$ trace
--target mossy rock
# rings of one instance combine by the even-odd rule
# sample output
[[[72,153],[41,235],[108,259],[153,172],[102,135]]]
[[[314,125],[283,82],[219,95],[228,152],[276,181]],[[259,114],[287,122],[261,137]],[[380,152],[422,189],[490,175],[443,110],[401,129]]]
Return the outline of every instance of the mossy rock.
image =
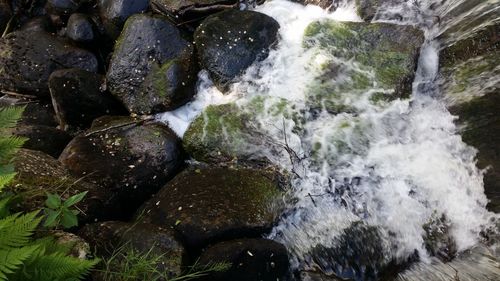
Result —
[[[424,40],[423,32],[415,27],[381,23],[338,22],[330,20],[314,22],[308,26],[305,32],[304,44],[305,48],[316,48],[320,54],[324,54],[328,57],[334,57],[340,60],[329,59],[323,64],[315,83],[311,87],[310,94],[313,106],[325,108],[329,112],[336,113],[356,110],[350,104],[349,100],[356,100],[369,91],[371,102],[376,102],[408,97],[411,92],[421,46]]]
[[[87,190],[88,194],[77,206],[82,211],[79,215],[80,222],[90,221],[105,216],[104,207],[108,195],[103,190],[81,178],[76,178],[70,175],[68,171],[57,160],[43,152],[25,149],[21,149],[16,155],[14,164],[17,175],[12,182],[7,185],[7,190],[22,198],[21,203],[14,207],[24,211],[31,211],[40,209],[45,207],[46,193],[52,193],[62,195],[63,199]]]
[[[209,243],[229,239],[234,239],[242,237],[257,237],[270,230],[281,214],[281,194],[278,174],[250,169],[202,168],[193,167],[181,173],[165,186],[138,211],[138,216],[145,214],[138,221],[175,229],[187,246],[196,249]]]

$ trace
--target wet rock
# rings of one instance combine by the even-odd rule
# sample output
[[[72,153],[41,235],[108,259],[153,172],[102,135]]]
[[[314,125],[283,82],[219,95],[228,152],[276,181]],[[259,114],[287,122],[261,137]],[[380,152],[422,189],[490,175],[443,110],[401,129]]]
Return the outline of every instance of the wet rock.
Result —
[[[227,9],[233,9],[238,7],[239,0],[152,0],[151,5],[154,10],[160,13],[168,15],[175,19],[177,18],[181,18],[184,20],[191,17],[215,13]]]
[[[312,258],[315,264],[324,272],[332,273],[341,280],[379,280],[380,275],[387,267],[391,259],[391,255],[383,245],[383,241],[377,229],[358,222],[353,224],[345,230],[343,235],[339,237],[335,247],[332,248],[321,245],[316,246],[313,250],[312,254]]]
[[[368,22],[373,20],[375,18],[379,19],[392,20],[402,20],[404,15],[411,14],[413,9],[413,11],[418,9],[420,4],[415,2],[411,2],[406,0],[356,0],[357,14],[364,20]],[[392,10],[391,7],[396,7],[396,9]]]
[[[182,264],[186,254],[182,244],[174,237],[174,233],[170,230],[162,228],[157,226],[145,224],[133,224],[115,221],[107,221],[107,222],[91,224],[86,226],[80,230],[79,235],[83,237],[96,249],[98,254],[105,257],[115,255],[115,259],[112,260],[110,266],[114,272],[122,272],[125,267],[125,259],[127,254],[133,251],[142,255],[148,255],[152,261],[154,257],[157,261],[156,267],[160,273],[168,272],[169,277],[176,277],[182,272]],[[98,274],[93,276],[97,280],[114,280],[112,277],[118,278],[115,276],[107,276],[107,279]],[[155,280],[154,276],[150,276],[151,280]]]
[[[60,70],[53,72],[49,78],[49,87],[53,105],[56,111],[60,128],[67,129],[85,129],[89,128],[93,120],[104,115],[126,115],[127,111],[123,107],[114,97],[104,90],[104,79],[101,75],[89,72],[79,69],[69,69],[65,70]]]
[[[47,11],[51,14],[60,15],[69,15],[77,11],[79,8],[86,0],[47,0],[46,7]]]
[[[50,74],[57,69],[78,68],[93,72],[97,72],[98,64],[96,57],[91,52],[71,46],[69,43],[57,37],[47,33],[38,31],[18,31],[9,34],[4,38],[0,39],[0,88],[24,94],[30,94],[42,97],[48,97],[49,93],[47,83]]]
[[[194,38],[197,48],[199,60],[202,68],[208,70],[212,79],[218,88],[225,89],[235,78],[243,73],[250,65],[267,57],[269,49],[272,45],[276,43],[279,25],[273,18],[258,12],[250,11],[229,10],[212,15],[206,18],[196,30]]]
[[[226,271],[212,273],[203,278],[210,281],[225,280],[254,281],[256,280],[269,281],[284,280],[289,268],[288,255],[286,248],[282,245],[274,241],[265,239],[241,239],[237,240],[227,241],[210,246],[204,250],[199,259],[199,264],[203,266],[215,263],[227,263],[232,266]]]
[[[233,239],[243,237],[257,237],[270,229],[279,216],[280,212],[279,202],[281,195],[274,174],[250,169],[195,168],[184,171],[163,187],[158,193],[141,208],[139,212],[144,214],[142,221],[158,225],[167,228],[174,228],[188,247],[196,248],[223,239]]]
[[[12,16],[12,13],[11,8],[7,0],[0,0],[0,32],[3,33],[9,21]]]
[[[488,26],[466,38],[447,45],[441,50],[439,87],[447,102],[451,112],[459,117],[458,121],[462,128],[461,133],[464,141],[478,149],[478,167],[483,168],[489,167],[484,178],[485,192],[490,200],[489,209],[496,212],[500,212],[500,149],[498,145],[500,135],[496,133],[500,127],[500,121],[498,117],[500,89],[500,70],[497,66],[500,53],[500,23]]]
[[[176,174],[183,162],[183,157],[180,141],[174,133],[167,127],[158,123],[134,119],[130,117],[112,117],[106,116],[95,120],[90,129],[74,138],[64,150],[59,159],[75,177],[85,177],[87,181],[94,183],[113,194],[109,199],[110,205],[118,205],[127,208],[121,214],[117,214],[118,218],[126,217],[134,211],[140,205]]]
[[[42,152],[24,149],[21,149],[17,154],[14,162],[15,170],[17,174],[13,181],[7,185],[7,190],[24,198],[16,208],[22,211],[32,211],[41,209],[45,206],[46,192],[62,195],[66,198],[84,191],[88,191],[86,197],[76,206],[82,211],[79,215],[79,222],[83,223],[106,216],[103,207],[107,197],[97,186],[91,184],[80,178],[72,177],[64,167],[54,158]]]
[[[55,33],[57,31],[53,24],[49,18],[45,16],[40,16],[28,20],[27,22],[23,24],[20,30],[24,31],[41,32]]]
[[[177,27],[161,16],[135,15],[129,19],[116,45],[107,75],[108,85],[111,93],[121,100],[130,112],[142,114],[156,113],[174,109],[186,103],[194,94],[194,87],[196,79],[196,63],[193,58],[193,45],[183,38]]]
[[[25,106],[25,108],[21,118],[18,122],[17,125],[40,125],[52,127],[56,127],[57,123],[55,113],[51,104],[45,103],[35,102],[11,97],[7,96],[2,96],[4,97],[0,97],[0,107],[11,106]]]
[[[334,276],[329,276],[322,273],[305,271],[299,273],[299,280],[302,281],[342,281],[342,279],[339,279]]]
[[[40,125],[19,125],[14,130],[14,135],[27,138],[27,140],[22,147],[34,150],[41,151],[50,155],[57,158],[61,153],[66,146],[71,140],[71,136],[66,132],[53,127],[46,126]]]
[[[84,14],[74,13],[76,14],[72,14],[68,20],[66,32],[66,36],[76,42],[83,43],[88,43],[94,41],[95,37],[94,28],[92,23],[88,17]]]
[[[118,37],[122,29],[125,22],[131,15],[144,12],[148,10],[149,4],[149,0],[99,0],[98,3],[99,13],[100,17],[108,36],[115,40]]]
[[[421,45],[424,40],[423,32],[413,27],[382,23],[337,22],[327,20],[315,22],[309,25],[305,32],[304,45],[308,48],[318,48],[341,60],[327,59],[321,66],[320,74],[316,79],[316,84],[312,85],[310,92],[310,102],[312,107],[324,108],[331,113],[347,112],[355,110],[344,100],[354,100],[366,94],[369,89],[384,89],[370,94],[370,101],[375,104],[381,104],[385,101],[403,97],[408,97],[411,92]],[[356,67],[352,67],[352,61],[356,62]]]

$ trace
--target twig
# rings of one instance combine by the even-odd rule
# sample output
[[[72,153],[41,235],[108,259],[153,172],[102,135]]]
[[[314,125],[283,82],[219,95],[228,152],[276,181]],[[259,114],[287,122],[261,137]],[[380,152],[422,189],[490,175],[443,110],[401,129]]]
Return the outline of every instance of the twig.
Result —
[[[0,92],[6,95],[18,97],[30,99],[35,99],[38,97],[33,95],[20,94],[15,92],[4,90],[0,90]]]
[[[308,195],[315,207],[317,207],[315,200],[314,200],[312,195],[309,193],[308,194]]]
[[[15,17],[14,15],[12,16],[11,16],[1,36],[1,38],[4,38],[8,33],[11,27],[11,25]]]
[[[138,125],[148,121],[154,120],[154,117],[152,116],[145,116],[144,118],[140,120],[136,120],[124,123],[123,123],[108,127],[102,129],[89,132],[85,134],[85,138],[86,137],[99,133],[100,133],[113,129],[124,127],[131,125]]]

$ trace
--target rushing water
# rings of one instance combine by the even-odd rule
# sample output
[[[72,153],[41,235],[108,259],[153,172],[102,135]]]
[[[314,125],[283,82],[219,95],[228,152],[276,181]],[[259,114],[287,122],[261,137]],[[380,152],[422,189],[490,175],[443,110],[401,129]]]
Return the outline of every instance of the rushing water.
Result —
[[[433,258],[426,244],[424,226],[436,228],[459,253],[481,244],[481,232],[491,227],[497,216],[486,210],[487,199],[483,189],[483,172],[476,167],[476,150],[463,142],[457,131],[454,117],[447,111],[445,102],[434,86],[438,69],[439,36],[446,30],[454,30],[456,39],[470,31],[461,31],[459,22],[481,17],[482,21],[475,26],[470,26],[470,30],[499,18],[497,1],[480,1],[472,8],[460,10],[466,1],[402,1],[397,5],[380,9],[374,20],[419,26],[425,32],[426,41],[422,47],[412,98],[405,100],[398,99],[381,105],[370,102],[372,90],[352,98],[348,93],[340,97],[355,113],[330,114],[324,111],[317,114],[309,114],[308,94],[324,63],[329,60],[339,60],[348,67],[355,69],[353,62],[331,57],[317,49],[303,47],[303,32],[311,22],[322,19],[331,19],[339,21],[360,21],[355,12],[354,1],[345,1],[333,14],[314,6],[303,6],[283,0],[273,0],[255,9],[274,18],[280,23],[280,42],[267,59],[252,66],[228,92],[223,94],[214,87],[205,72],[201,72],[198,92],[195,100],[181,109],[163,114],[159,117],[182,136],[189,124],[207,105],[234,102],[243,110],[257,97],[263,96],[265,110],[256,117],[257,128],[270,140],[259,151],[273,163],[295,175],[287,199],[288,209],[269,237],[286,245],[291,254],[294,268],[302,270],[320,269],[326,273],[346,273],[346,269],[330,261],[332,252],[324,249],[348,249],[355,252],[361,243],[360,255],[375,255],[374,267],[386,265],[394,261],[400,263],[418,257],[420,264],[401,276],[400,280],[452,280],[461,277],[465,280],[496,280],[499,265],[482,253],[455,260],[455,266],[465,268],[472,262],[484,270],[481,277],[461,275]],[[277,114],[273,108],[285,100],[286,110]],[[347,248],[341,248],[346,239],[357,240],[349,235],[360,238]],[[303,123],[289,117],[294,113],[304,114]],[[440,43],[449,44],[452,37],[442,39]],[[362,275],[351,274],[354,278],[363,279]],[[479,256],[486,260],[482,268]]]

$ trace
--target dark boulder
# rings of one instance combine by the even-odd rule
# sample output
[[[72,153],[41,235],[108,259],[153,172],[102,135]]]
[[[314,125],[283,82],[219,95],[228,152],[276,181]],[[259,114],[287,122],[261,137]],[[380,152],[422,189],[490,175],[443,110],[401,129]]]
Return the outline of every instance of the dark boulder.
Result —
[[[48,78],[52,72],[59,69],[74,68],[78,68],[93,72],[97,72],[98,64],[96,57],[91,52],[74,47],[67,42],[53,35],[40,31],[33,31],[19,31],[8,34],[5,38],[0,39],[0,88],[24,94],[30,94],[42,97],[48,97],[49,92],[47,85]]]
[[[60,128],[65,129],[85,129],[89,128],[93,120],[104,115],[126,115],[127,111],[123,107],[114,97],[104,90],[104,76],[79,69],[67,69],[53,72],[49,78],[49,87],[52,100],[57,116]]]
[[[194,94],[194,87],[196,80],[196,63],[193,57],[193,45],[182,37],[177,27],[161,16],[135,15],[128,20],[125,27],[116,44],[107,77],[108,85],[111,93],[121,100],[130,112],[141,114],[157,113],[174,109],[189,101]]]
[[[18,125],[14,130],[14,135],[27,138],[27,140],[22,147],[33,150],[41,151],[48,154],[53,157],[57,158],[71,140],[71,136],[66,132],[58,129],[54,127],[45,126],[41,125]]]
[[[87,0],[47,0],[46,6],[46,10],[51,14],[68,16],[73,13],[77,11],[80,7]]]
[[[72,14],[68,20],[66,32],[66,36],[76,42],[83,43],[89,43],[93,41],[96,37],[94,30],[94,26],[86,14],[74,13],[76,14]]]
[[[207,266],[214,263],[227,263],[232,266],[226,271],[210,273],[202,280],[219,281],[231,280],[246,281],[253,281],[257,280],[264,281],[269,281],[284,280],[289,268],[288,254],[286,249],[283,245],[271,240],[263,239],[237,239],[239,240],[226,241],[210,246],[204,250],[199,259],[199,264],[203,266]]]
[[[144,214],[142,221],[168,228],[174,227],[188,247],[197,248],[212,242],[243,237],[257,237],[270,230],[280,214],[280,208],[279,204],[281,195],[275,175],[271,172],[267,173],[256,170],[242,169],[207,168],[197,169],[193,168],[182,172],[165,186],[138,211]]]
[[[128,209],[117,217],[126,217],[134,212],[136,208],[157,191],[171,178],[175,175],[183,163],[183,156],[179,139],[169,128],[159,123],[142,120],[138,120],[128,117],[102,117],[94,121],[90,129],[74,138],[64,150],[59,159],[75,177],[84,177],[88,181],[96,184],[113,194],[109,199],[111,205],[119,205]]]
[[[0,0],[0,31],[2,34],[12,16],[12,13],[11,8],[8,1],[6,0]]]
[[[85,197],[77,206],[82,212],[78,215],[80,223],[92,221],[106,216],[106,212],[103,208],[108,195],[104,194],[102,190],[98,187],[85,181],[84,179],[72,177],[64,167],[54,158],[42,152],[24,149],[21,149],[16,155],[14,163],[15,170],[17,174],[12,182],[8,184],[6,188],[23,199],[19,201],[19,205],[13,206],[18,210],[27,212],[37,210],[45,207],[46,192],[61,195],[64,199],[81,192],[88,192]]]
[[[108,36],[112,39],[116,39],[119,35],[122,29],[125,22],[131,15],[147,11],[149,6],[149,0],[98,0],[98,7],[100,18],[104,26],[104,28]]]
[[[174,19],[179,19],[186,20],[195,16],[199,17],[205,15],[211,14],[217,12],[227,9],[233,9],[239,7],[239,0],[152,0],[151,3],[152,9],[158,12],[169,16]]]
[[[52,22],[47,16],[41,16],[33,18],[32,18],[27,21],[21,26],[20,30],[25,31],[37,32],[41,32],[56,33],[57,29]]]
[[[157,226],[145,224],[133,224],[115,221],[109,221],[105,222],[92,224],[87,225],[79,231],[79,235],[86,239],[99,255],[107,258],[114,256],[107,268],[115,274],[108,272],[93,272],[94,280],[114,280],[119,279],[119,275],[126,267],[126,256],[132,251],[138,254],[146,256],[152,261],[156,261],[156,265],[148,265],[156,267],[158,272],[165,273],[172,278],[181,274],[183,262],[185,258],[185,251],[181,243],[174,237],[174,233],[170,230],[162,228]],[[152,280],[156,280],[159,276],[147,276]],[[129,262],[137,262],[134,260],[129,260]]]
[[[40,125],[52,127],[56,127],[58,123],[57,122],[55,113],[51,104],[31,101],[7,96],[2,96],[0,99],[0,107],[13,106],[26,106],[21,117],[17,124],[20,125]]]
[[[210,16],[203,21],[197,29],[194,38],[201,67],[208,70],[212,79],[218,88],[225,89],[233,80],[244,72],[250,65],[267,57],[270,48],[277,40],[279,25],[274,19],[264,14],[252,11],[227,10]]]

